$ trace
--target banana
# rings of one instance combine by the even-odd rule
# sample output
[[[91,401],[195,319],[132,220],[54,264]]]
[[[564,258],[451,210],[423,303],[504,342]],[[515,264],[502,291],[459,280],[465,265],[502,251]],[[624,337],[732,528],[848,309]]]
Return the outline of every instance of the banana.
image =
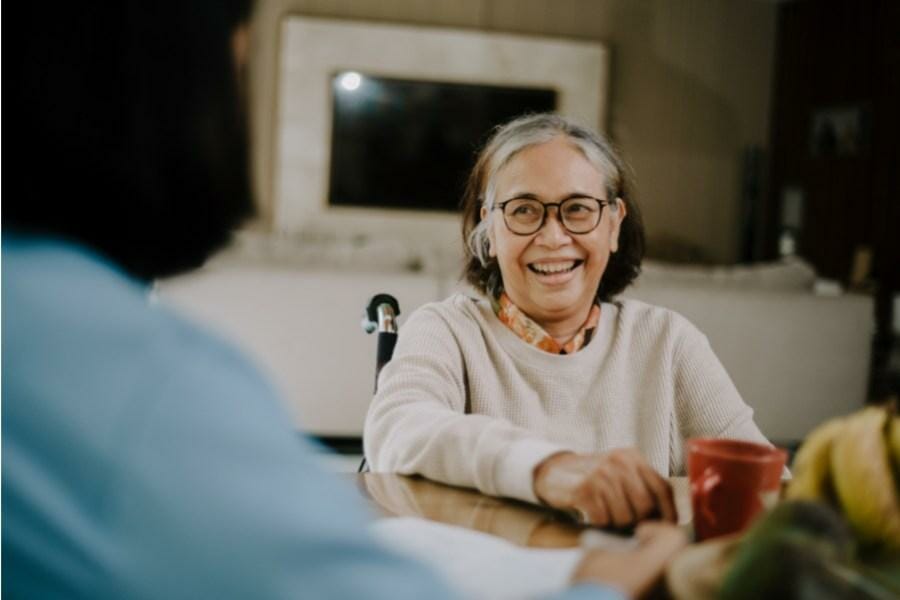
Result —
[[[839,416],[819,426],[812,431],[797,453],[792,466],[793,476],[786,491],[786,498],[793,500],[833,500],[833,495],[830,471],[831,467],[831,449],[834,441],[845,425],[846,419]]]
[[[900,416],[891,416],[888,428],[888,443],[895,469],[900,473]]]
[[[898,491],[893,475],[886,436],[894,433],[887,431],[889,412],[882,407],[869,407],[847,418],[832,443],[830,456],[832,481],[842,509],[860,541],[867,545],[884,547],[890,550],[900,550],[900,507],[898,503]]]

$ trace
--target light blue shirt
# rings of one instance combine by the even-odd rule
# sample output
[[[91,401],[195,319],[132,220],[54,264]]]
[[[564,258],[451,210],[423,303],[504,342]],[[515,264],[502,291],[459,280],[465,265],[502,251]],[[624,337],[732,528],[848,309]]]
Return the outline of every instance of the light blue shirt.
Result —
[[[12,597],[119,598],[407,598],[439,600],[453,594],[425,567],[379,547],[366,533],[368,518],[350,484],[322,471],[314,464],[313,447],[298,437],[272,389],[235,349],[162,308],[148,305],[146,288],[92,252],[58,241],[5,235],[2,252],[2,592]],[[618,595],[600,586],[582,585],[567,591],[565,598],[612,598]]]

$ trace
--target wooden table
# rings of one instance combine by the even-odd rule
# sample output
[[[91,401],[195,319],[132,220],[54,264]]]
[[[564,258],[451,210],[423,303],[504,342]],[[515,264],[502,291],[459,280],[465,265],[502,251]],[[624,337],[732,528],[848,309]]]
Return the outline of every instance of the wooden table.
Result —
[[[450,486],[430,481],[423,478],[381,473],[364,473],[356,476],[356,483],[361,494],[378,514],[386,516],[414,516],[492,534],[522,546],[548,548],[578,547],[580,534],[584,528],[561,513],[519,501],[487,496],[474,490]],[[680,523],[690,522],[691,515],[688,483],[684,477],[671,478]]]

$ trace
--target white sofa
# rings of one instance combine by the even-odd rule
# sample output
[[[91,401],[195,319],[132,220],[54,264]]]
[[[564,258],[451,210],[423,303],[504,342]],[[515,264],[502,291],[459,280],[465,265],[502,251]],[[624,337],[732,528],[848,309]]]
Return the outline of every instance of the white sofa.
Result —
[[[815,274],[801,262],[728,269],[690,269],[647,264],[641,277],[625,295],[675,310],[685,316],[707,335],[713,348],[747,403],[754,408],[756,422],[770,439],[785,442],[801,440],[813,427],[830,417],[854,411],[864,404],[867,392],[872,341],[875,328],[873,299],[868,296],[833,292],[833,285],[823,286],[827,293],[814,294]]]
[[[248,260],[222,259],[195,273],[158,283],[158,297],[213,327],[242,346],[278,384],[301,428],[322,436],[360,436],[373,385],[375,338],[364,334],[359,324],[366,301],[375,293],[388,292],[396,296],[405,315],[424,303],[444,298],[458,286],[453,268],[438,268],[403,257],[393,265],[422,270],[413,273],[376,259],[387,254],[360,247],[336,261],[319,255],[313,259],[293,260],[270,256]],[[819,296],[811,291],[814,274],[800,263],[729,269],[685,269],[646,263],[644,275],[625,295],[674,309],[693,321],[706,335],[747,402],[755,409],[757,422],[768,438],[784,442],[801,439],[813,426],[831,416],[850,412],[864,404],[874,323],[872,299],[858,295]]]

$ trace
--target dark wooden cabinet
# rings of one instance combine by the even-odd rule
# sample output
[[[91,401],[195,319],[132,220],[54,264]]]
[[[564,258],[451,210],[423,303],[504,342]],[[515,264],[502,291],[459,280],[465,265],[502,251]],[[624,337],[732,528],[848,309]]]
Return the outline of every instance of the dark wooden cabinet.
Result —
[[[873,347],[873,396],[881,395],[879,362],[886,358],[896,340],[891,331],[891,298],[900,291],[900,3],[896,0],[799,0],[779,5],[768,186],[763,203],[763,258],[773,258],[779,255],[779,241],[786,233],[796,239],[796,252],[813,264],[821,276],[851,283],[856,258],[867,251],[872,257],[866,287],[876,295],[878,331]]]
[[[765,250],[768,257],[776,257],[784,223],[784,197],[792,191],[802,196],[801,220],[795,232],[798,253],[812,262],[823,276],[849,282],[855,252],[864,247],[871,249],[878,282],[897,288],[900,265],[896,230],[900,226],[898,172],[900,165],[900,129],[897,118],[900,107],[900,4],[894,0],[809,0],[783,3],[779,8],[772,123],[770,176],[766,212]]]

